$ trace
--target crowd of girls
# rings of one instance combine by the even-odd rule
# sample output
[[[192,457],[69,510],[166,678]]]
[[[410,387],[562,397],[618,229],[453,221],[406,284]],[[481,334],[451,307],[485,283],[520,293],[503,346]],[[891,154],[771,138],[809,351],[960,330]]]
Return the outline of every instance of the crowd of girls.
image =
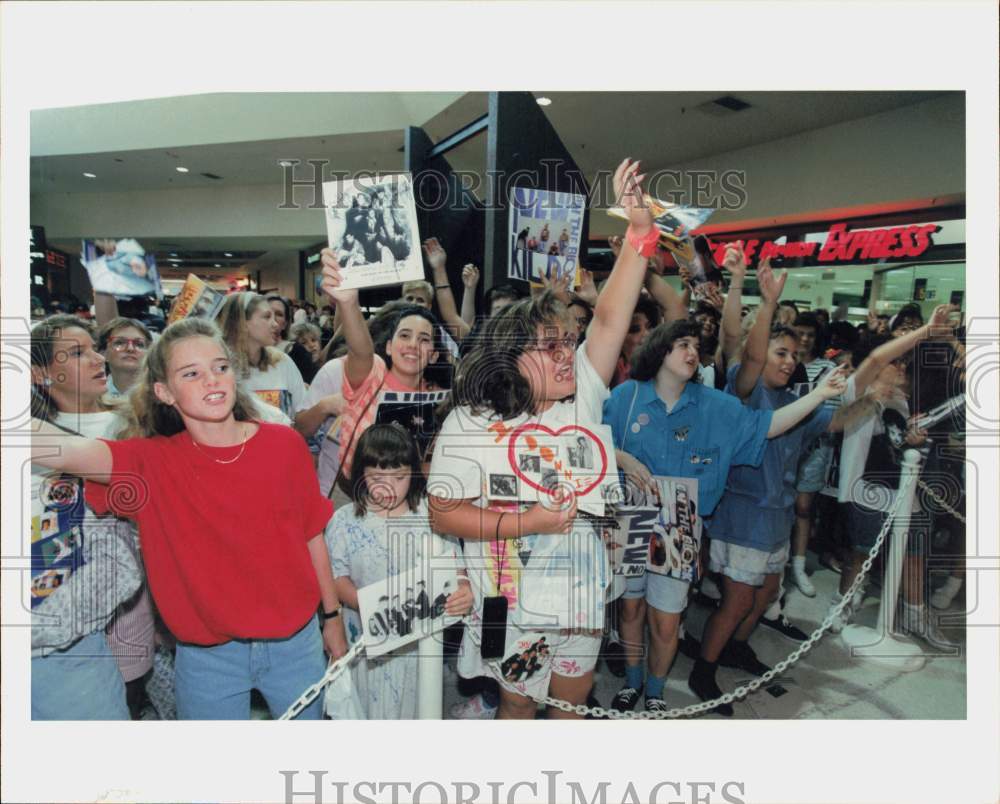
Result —
[[[555,279],[531,297],[503,285],[488,292],[486,315],[474,316],[478,268],[464,266],[461,312],[453,299],[442,246],[432,238],[423,245],[435,283],[416,283],[366,321],[356,291],[341,288],[345,263],[330,249],[322,251],[322,288],[332,304],[319,317],[276,296],[233,293],[214,322],[191,318],[172,324],[154,341],[140,322],[114,317],[96,334],[76,316],[52,316],[32,332],[33,491],[32,714],[37,719],[111,719],[137,716],[133,681],[148,677],[155,644],[175,644],[172,686],[181,719],[245,719],[255,689],[277,717],[360,637],[359,590],[433,557],[454,564],[459,580],[441,610],[466,619],[457,664],[461,677],[486,679],[476,716],[534,718],[540,695],[581,703],[590,699],[609,611],[623,646],[625,684],[609,705],[660,711],[692,584],[654,573],[616,585],[600,529],[578,510],[574,494],[555,495],[551,505],[497,499],[482,470],[495,433],[525,425],[549,430],[606,423],[624,479],[653,491],[655,476],[698,478],[697,510],[705,524],[702,590],[721,585],[718,604],[694,646],[689,688],[703,700],[718,696],[717,664],[761,675],[766,669],[748,640],[780,597],[785,566],[791,556],[792,578],[804,594],[814,594],[803,563],[814,529],[816,498],[837,450],[849,542],[828,545],[829,560],[842,565],[841,593],[847,590],[892,503],[892,492],[879,497],[875,475],[927,436],[909,425],[914,349],[942,340],[959,366],[962,352],[946,305],[925,326],[916,310],[858,331],[781,305],[782,283],[765,260],[756,268],[761,305],[749,315],[741,297],[747,262],[738,243],[725,250],[730,284],[677,292],[664,281],[658,231],[644,202],[639,164],[625,159],[614,173],[614,190],[630,222],[625,236],[613,242],[615,265],[599,289],[587,270],[576,293]],[[416,686],[412,647],[356,662],[350,672],[367,718],[414,717]],[[380,393],[451,390],[430,448],[422,452],[406,427],[375,422]],[[951,645],[925,607],[925,539],[915,533],[907,559],[903,628],[938,647]],[[575,609],[551,591],[566,567],[573,573]],[[320,698],[298,717],[322,717]],[[405,540],[390,538],[405,523]]]

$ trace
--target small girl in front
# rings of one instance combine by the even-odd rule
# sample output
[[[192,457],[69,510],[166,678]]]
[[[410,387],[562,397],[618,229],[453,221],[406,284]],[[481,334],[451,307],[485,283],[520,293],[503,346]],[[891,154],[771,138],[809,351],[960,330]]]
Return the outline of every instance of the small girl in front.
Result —
[[[351,642],[361,638],[363,627],[359,615],[358,589],[424,564],[427,573],[451,563],[460,566],[457,540],[431,532],[425,496],[426,484],[415,440],[398,424],[375,424],[363,433],[356,448],[351,477],[353,505],[340,508],[326,527],[325,538],[339,598],[346,606],[346,626]],[[354,684],[368,719],[413,719],[416,715],[417,687],[417,642],[413,642],[384,656],[363,660],[354,665]],[[460,577],[458,589],[445,600],[445,615],[466,615],[474,600],[468,581]],[[415,590],[416,607],[410,612],[413,616],[428,615],[429,601],[420,599],[420,590]]]
[[[129,397],[131,424],[122,441],[73,437],[36,419],[31,459],[41,465],[88,478],[86,496],[96,513],[111,512],[136,521],[151,591],[165,623],[177,639],[176,700],[180,719],[249,719],[251,688],[261,691],[274,717],[279,715],[325,673],[324,649],[335,658],[347,652],[340,609],[322,533],[332,513],[330,502],[321,495],[306,443],[293,429],[254,420],[252,399],[236,382],[231,355],[214,324],[193,317],[170,325],[147,353],[139,383]],[[318,720],[322,703],[318,699],[299,716]],[[322,603],[323,631],[317,626],[317,608]]]

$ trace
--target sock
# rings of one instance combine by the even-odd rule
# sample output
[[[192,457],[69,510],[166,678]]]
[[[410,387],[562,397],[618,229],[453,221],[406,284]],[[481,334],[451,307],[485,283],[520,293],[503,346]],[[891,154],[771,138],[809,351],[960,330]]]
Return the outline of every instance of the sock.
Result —
[[[482,690],[482,696],[485,707],[490,708],[498,708],[500,701],[499,689],[488,686]]]
[[[631,665],[626,664],[625,671],[626,686],[640,691],[643,687],[643,664]]]
[[[923,603],[919,604],[911,604],[904,600],[903,599],[902,604],[910,615],[917,617],[920,617],[924,615],[925,607]]]
[[[663,698],[663,690],[665,685],[666,677],[658,677],[649,672],[646,681],[646,698],[652,697]]]
[[[771,603],[767,610],[766,610],[762,616],[769,621],[774,621],[778,619],[782,612],[780,598]]]
[[[803,556],[793,556],[792,561],[793,572],[805,573],[805,568],[806,558],[803,554]]]
[[[702,658],[696,659],[696,661],[692,671],[692,675],[707,677],[714,680],[717,666],[717,662],[710,662]]]
[[[954,597],[961,588],[963,583],[962,578],[954,576],[949,576],[943,585],[938,590],[952,597]]]

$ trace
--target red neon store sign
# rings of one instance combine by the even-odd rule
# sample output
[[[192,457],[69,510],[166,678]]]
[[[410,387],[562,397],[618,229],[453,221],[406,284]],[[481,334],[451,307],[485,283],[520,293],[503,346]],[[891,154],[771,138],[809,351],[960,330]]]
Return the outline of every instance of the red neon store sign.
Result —
[[[861,231],[848,231],[846,223],[832,224],[824,242],[791,242],[783,244],[755,239],[751,239],[742,244],[747,262],[768,257],[775,260],[784,259],[810,258],[822,263],[854,262],[877,259],[901,259],[918,257],[933,245],[932,235],[940,228],[935,224],[912,225]],[[719,243],[714,248],[714,256],[717,263],[722,265],[726,243]]]

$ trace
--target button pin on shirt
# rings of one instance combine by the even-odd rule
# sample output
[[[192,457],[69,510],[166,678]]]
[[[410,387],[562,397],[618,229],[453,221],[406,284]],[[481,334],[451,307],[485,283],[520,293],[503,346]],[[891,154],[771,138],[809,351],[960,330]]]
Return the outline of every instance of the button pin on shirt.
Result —
[[[631,426],[630,430],[634,433],[639,433],[641,429],[641,425],[637,422],[634,422]]]
[[[640,426],[644,426],[648,424],[650,420],[648,414],[642,413],[637,417],[637,421]]]

